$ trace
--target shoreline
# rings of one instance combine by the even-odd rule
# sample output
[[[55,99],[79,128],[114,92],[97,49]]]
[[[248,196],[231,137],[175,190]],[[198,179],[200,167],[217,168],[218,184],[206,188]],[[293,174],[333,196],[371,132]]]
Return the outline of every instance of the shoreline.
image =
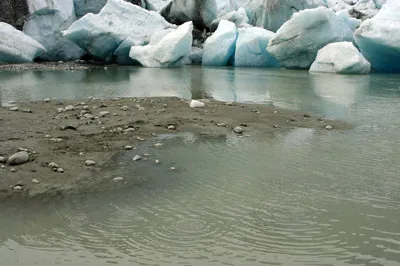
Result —
[[[251,104],[228,103],[205,99],[205,108],[190,108],[188,101],[174,97],[156,97],[154,98],[125,98],[109,100],[92,99],[88,100],[51,101],[24,103],[16,107],[0,107],[0,156],[8,157],[20,150],[27,150],[29,154],[29,162],[20,165],[12,166],[0,162],[0,202],[17,199],[48,199],[73,195],[81,196],[86,194],[140,184],[147,181],[139,176],[115,180],[118,175],[118,165],[110,159],[115,155],[122,152],[134,153],[135,148],[142,149],[140,156],[154,144],[151,140],[161,134],[190,132],[196,134],[204,134],[215,136],[234,134],[235,127],[240,126],[243,131],[242,136],[253,135],[269,137],[273,134],[286,132],[296,127],[311,128],[327,131],[326,126],[331,126],[333,131],[351,129],[352,125],[339,121],[325,120],[317,116],[304,112],[287,110],[263,105]],[[148,163],[154,163],[154,158],[150,155]],[[95,165],[88,165],[87,160],[94,161]],[[58,167],[48,166],[54,162]]]
[[[6,64],[0,63],[0,72],[3,71],[24,72],[25,71],[64,71],[83,70],[98,69],[102,69],[105,67],[115,67],[118,65],[110,64],[106,64],[102,62],[79,60],[74,61],[70,61],[50,62],[38,62],[26,63],[10,64]],[[119,67],[125,67],[123,66],[118,66]]]

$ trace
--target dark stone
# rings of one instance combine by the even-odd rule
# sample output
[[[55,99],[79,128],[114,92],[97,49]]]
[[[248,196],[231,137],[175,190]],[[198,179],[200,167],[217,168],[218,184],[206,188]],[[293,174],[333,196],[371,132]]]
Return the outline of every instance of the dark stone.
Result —
[[[26,19],[29,14],[29,10],[27,2],[27,0],[1,0],[0,3],[0,22],[4,22],[9,24],[20,30],[22,30],[22,28]]]

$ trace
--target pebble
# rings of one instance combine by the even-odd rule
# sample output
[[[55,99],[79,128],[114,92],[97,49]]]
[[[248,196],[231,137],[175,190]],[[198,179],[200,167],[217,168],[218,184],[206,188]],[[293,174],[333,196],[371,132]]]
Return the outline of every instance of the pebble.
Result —
[[[135,129],[133,128],[128,128],[123,131],[126,132],[126,133],[135,131]]]
[[[232,106],[234,104],[231,102],[226,102],[225,104],[228,106]]]
[[[330,130],[334,129],[333,128],[331,125],[327,125],[325,128],[325,129]]]
[[[110,114],[110,112],[108,111],[102,111],[100,112],[99,112],[98,116],[101,117],[105,117],[105,116]]]
[[[123,147],[125,148],[123,149],[128,150],[132,150],[133,148],[133,146],[127,145]]]
[[[56,168],[57,168],[58,170],[59,166],[57,163],[53,162],[52,162],[48,164],[49,167],[53,169]]]
[[[274,110],[276,111],[273,111],[274,114],[278,113],[278,111]]]
[[[19,109],[19,107],[12,107],[8,109],[11,111],[18,111]]]
[[[144,141],[145,139],[141,137],[137,136],[136,139],[140,141]]]
[[[9,165],[18,165],[23,164],[27,162],[28,162],[29,158],[29,154],[25,151],[21,151],[14,154],[8,158],[7,163]]]
[[[0,163],[6,163],[6,157],[2,156],[0,156]]]
[[[278,125],[273,125],[274,128],[278,128]]]
[[[308,114],[304,114],[303,117],[308,118],[312,117]]]
[[[12,188],[16,191],[21,191],[22,190],[22,186],[18,185],[17,185]]]
[[[158,160],[153,161],[156,163],[154,164],[160,164],[160,161]]]
[[[36,179],[32,179],[32,181],[31,182],[35,184],[39,184],[40,182]]]
[[[124,105],[126,106],[122,106],[120,109],[120,110],[125,111],[129,110],[128,109],[128,106]]]
[[[137,155],[133,157],[133,161],[138,161],[142,159],[143,158],[139,155]]]
[[[47,134],[46,133],[45,138],[51,138],[51,135]]]
[[[104,108],[107,107],[106,103],[102,102],[100,105],[100,108]]]
[[[75,110],[74,106],[72,105],[69,105],[65,106],[64,110],[67,111],[71,111]]]
[[[168,125],[168,129],[170,130],[174,130],[177,128],[173,125]]]
[[[60,113],[64,112],[66,110],[63,108],[57,108],[57,112]]]
[[[32,110],[28,109],[22,109],[22,112],[25,113],[32,113]]]
[[[191,109],[192,108],[196,108],[203,107],[206,105],[204,103],[196,100],[192,100],[189,105]]]
[[[147,153],[144,153],[143,156],[148,157],[151,155]]]
[[[155,142],[154,147],[158,147],[156,148],[163,146],[163,144],[161,143],[156,143]]]
[[[92,166],[96,165],[96,162],[93,160],[86,160],[85,163],[86,166]]]
[[[226,127],[226,124],[224,123],[217,123],[216,125],[219,127]]]
[[[84,156],[84,152],[81,152],[80,151],[79,156]]]
[[[234,128],[234,132],[239,134],[243,133],[243,131],[242,127],[237,126],[237,127]]]
[[[62,168],[58,168],[57,171],[59,173],[64,173],[64,169]]]
[[[10,171],[10,172],[14,172],[13,173],[17,171],[15,168],[11,168]]]
[[[50,98],[45,98],[47,99],[42,100],[47,103],[51,101]]]
[[[93,120],[96,118],[91,114],[86,113],[85,115],[84,113],[84,117],[87,119]]]
[[[87,105],[86,105],[81,108],[84,110],[89,110],[89,106]]]
[[[115,182],[119,182],[124,180],[124,178],[122,177],[117,177],[113,178],[113,181]]]
[[[114,116],[118,116],[118,114],[116,113],[111,114]]]
[[[170,167],[169,170],[174,171],[176,170],[176,167]]]
[[[61,138],[51,138],[50,141],[57,142],[61,142],[64,140]]]

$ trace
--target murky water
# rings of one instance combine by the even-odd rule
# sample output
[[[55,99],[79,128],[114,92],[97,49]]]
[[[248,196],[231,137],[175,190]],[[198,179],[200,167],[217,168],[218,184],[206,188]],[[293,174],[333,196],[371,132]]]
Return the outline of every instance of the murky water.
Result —
[[[66,98],[145,96],[213,97],[220,100],[258,102],[289,108],[313,111],[329,117],[342,119],[357,123],[357,128],[344,132],[323,132],[310,129],[296,129],[288,133],[265,137],[258,135],[240,138],[234,135],[216,138],[186,134],[172,138],[165,136],[162,149],[148,149],[152,159],[161,159],[161,165],[150,165],[143,170],[149,180],[143,186],[123,188],[116,193],[105,193],[80,199],[70,199],[49,204],[32,203],[25,206],[9,204],[0,206],[0,265],[258,265],[400,265],[400,142],[398,133],[400,126],[400,75],[347,76],[331,75],[310,75],[306,72],[257,69],[212,69],[190,68],[168,70],[127,68],[116,70],[81,72],[54,72],[0,73],[0,88],[2,105],[11,100],[37,100],[49,97]],[[132,160],[129,152],[115,156],[117,161]],[[123,177],[128,178],[134,173],[128,169]],[[177,171],[168,171],[169,166],[175,166]]]

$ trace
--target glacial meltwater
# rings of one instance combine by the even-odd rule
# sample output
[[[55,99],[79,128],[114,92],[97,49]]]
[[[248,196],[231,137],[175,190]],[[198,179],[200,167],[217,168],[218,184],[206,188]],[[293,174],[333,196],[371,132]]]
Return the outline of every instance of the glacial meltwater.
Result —
[[[148,149],[151,156],[160,160],[160,165],[148,165],[139,169],[147,178],[146,183],[136,187],[126,187],[83,197],[52,201],[12,202],[0,204],[0,266],[53,265],[233,265],[400,265],[400,75],[393,74],[349,75],[311,74],[301,71],[235,68],[207,68],[193,67],[174,69],[129,68],[67,72],[0,72],[0,103],[5,106],[10,101],[42,100],[46,98],[69,99],[85,99],[90,96],[103,98],[126,97],[175,96],[186,98],[213,98],[224,101],[255,102],[283,108],[308,111],[330,118],[343,120],[356,124],[354,129],[343,131],[330,131],[298,128],[289,132],[266,136],[254,135],[239,137],[234,134],[217,137],[188,134],[157,136],[164,146],[159,149]],[[132,156],[122,152],[114,157],[118,162],[131,161]],[[136,174],[127,167],[124,176]],[[173,165],[176,170],[168,170]]]

